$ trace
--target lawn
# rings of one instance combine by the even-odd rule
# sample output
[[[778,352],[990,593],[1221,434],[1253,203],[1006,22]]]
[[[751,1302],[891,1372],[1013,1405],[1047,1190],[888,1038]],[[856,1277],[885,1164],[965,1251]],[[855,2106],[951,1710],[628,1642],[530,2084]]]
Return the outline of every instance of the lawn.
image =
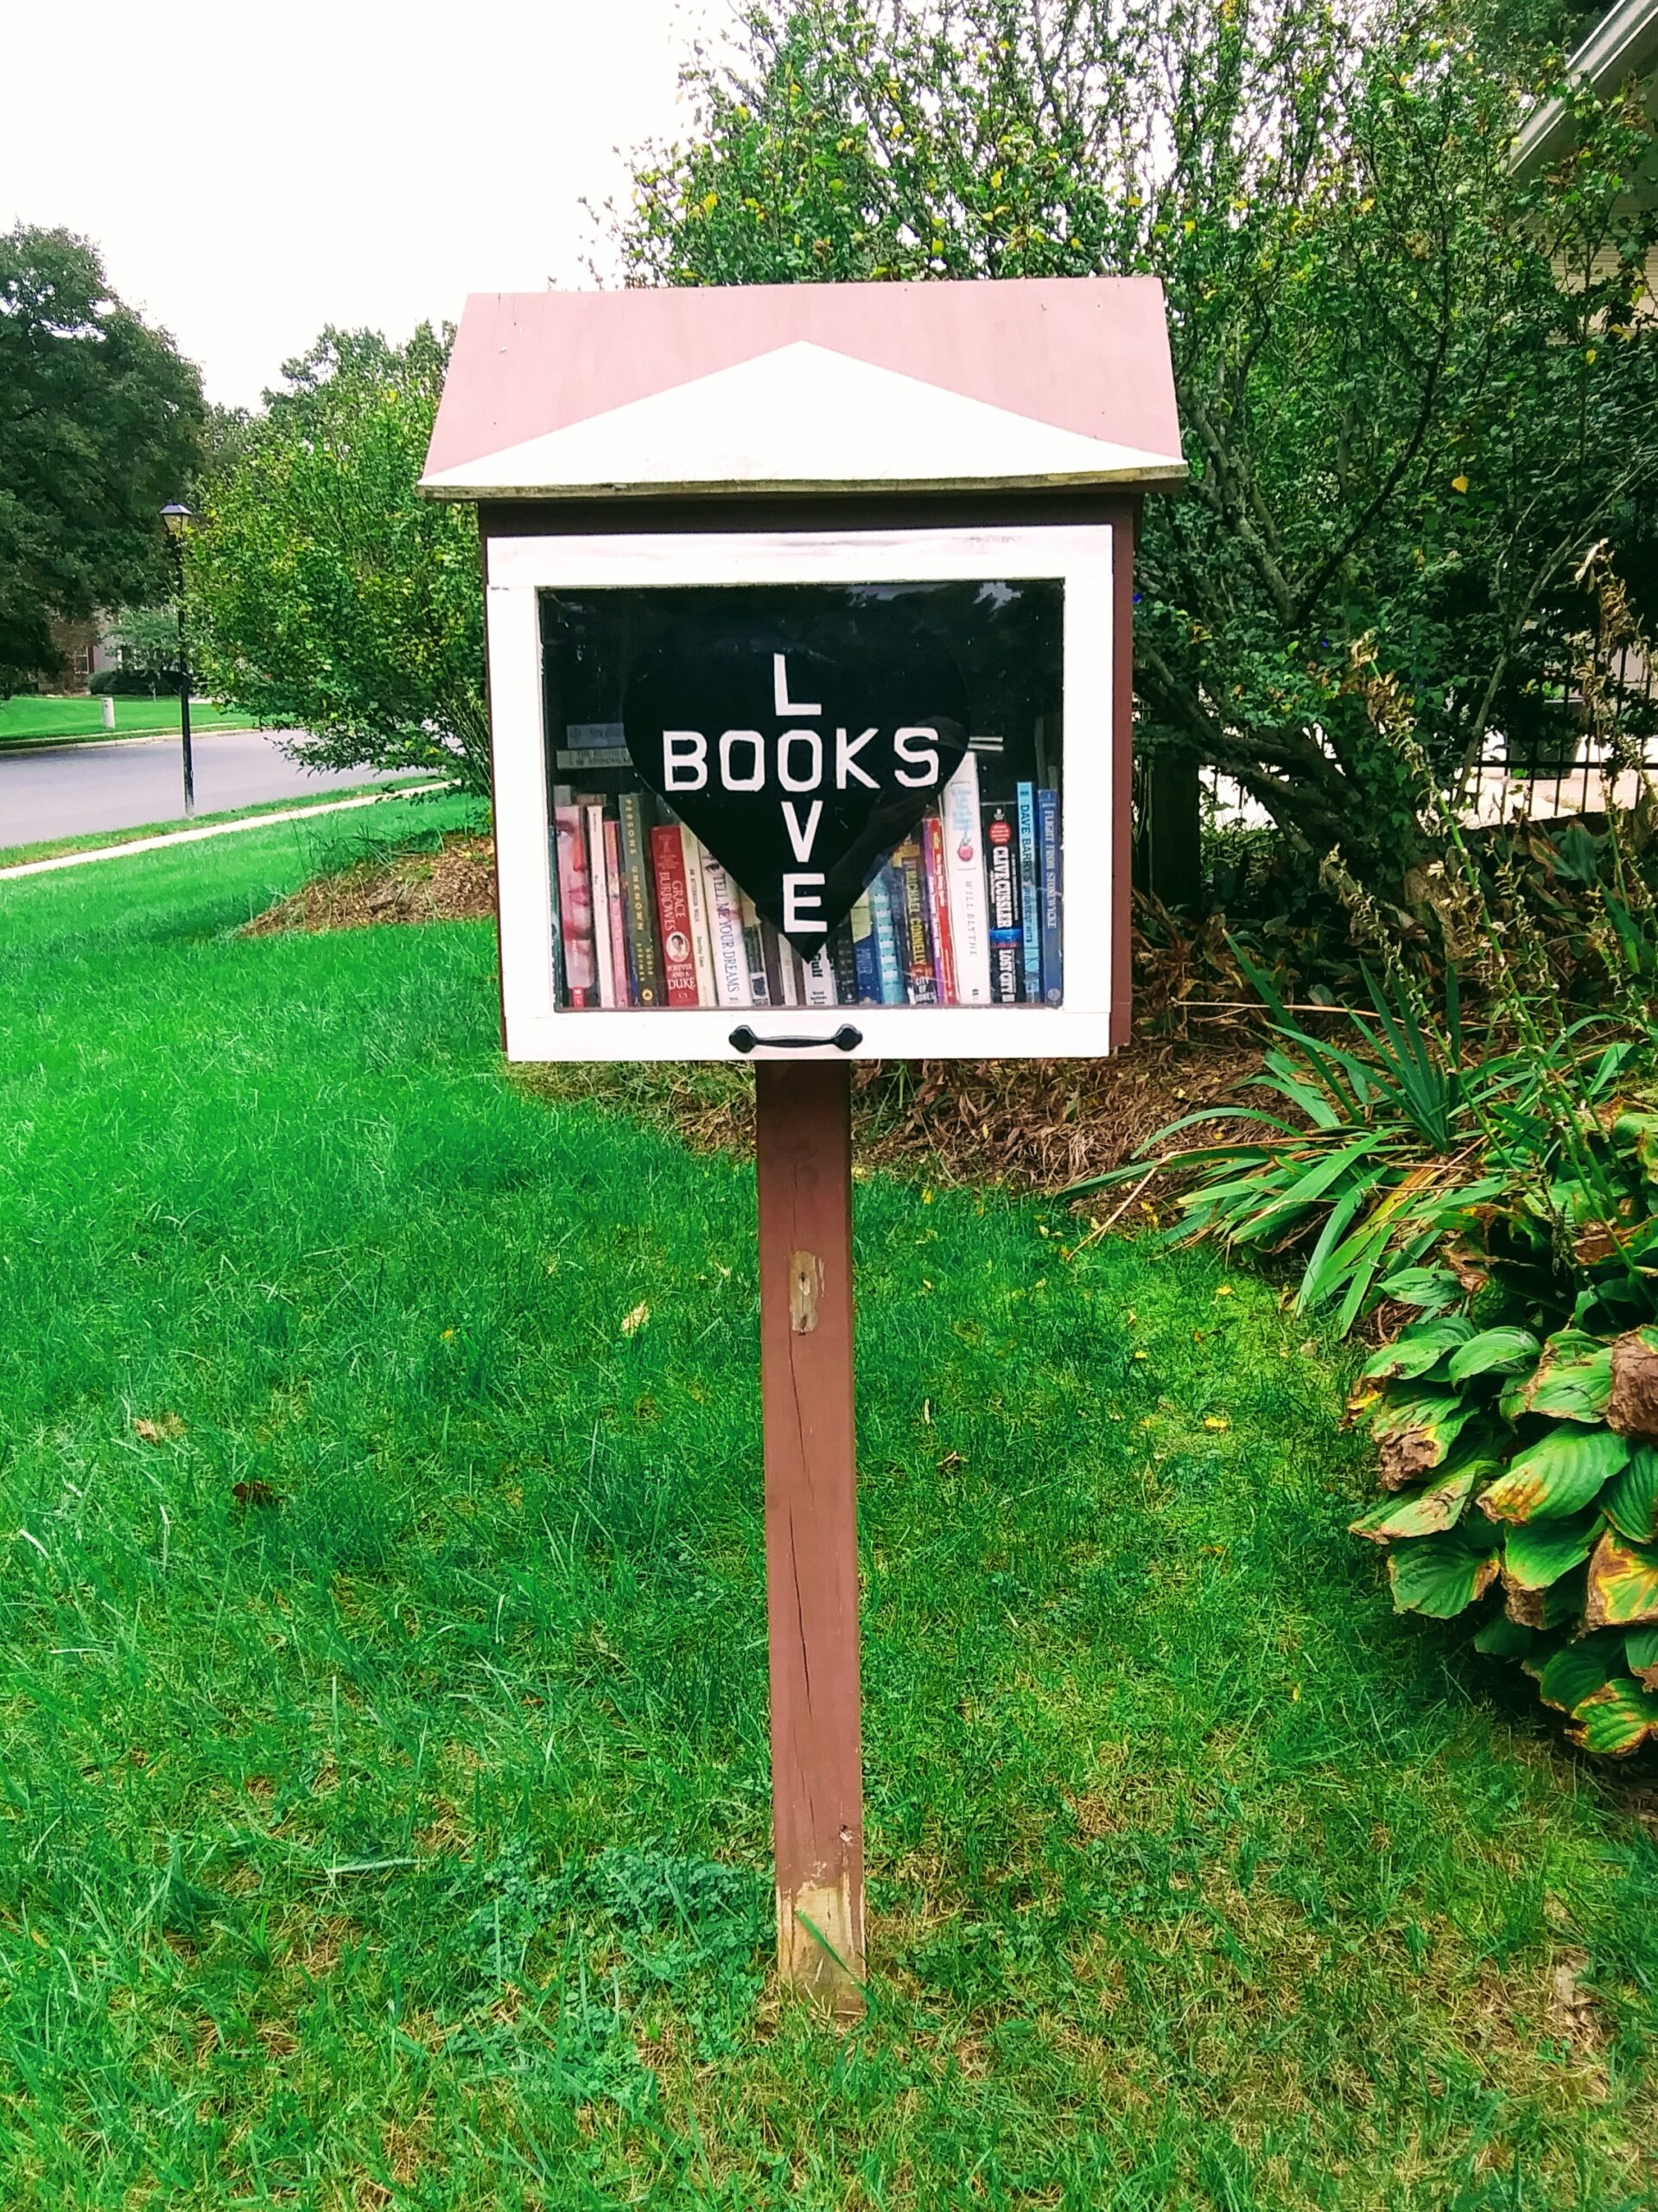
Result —
[[[44,744],[146,734],[180,734],[180,712],[176,696],[156,699],[120,697],[114,701],[116,724],[112,733],[103,726],[103,699],[91,696],[55,698],[21,696],[0,698],[0,749],[16,744]],[[247,728],[250,720],[245,713],[224,712],[206,702],[192,701],[192,728]]]
[[[491,931],[470,923],[238,940],[234,926],[314,869],[439,817],[395,801],[382,809],[0,887],[0,2202],[24,2208],[381,2208],[789,2207],[795,2212],[1126,2207],[1146,2212],[1607,2212],[1652,2204],[1658,1851],[1627,1776],[1593,1773],[1448,1634],[1391,1616],[1375,1560],[1342,1533],[1366,1478],[1325,1358],[1267,1290],[1199,1256],[1109,1240],[1065,1258],[1073,1224],[1053,1209],[867,1177],[857,1193],[872,2012],[843,2037],[779,1998],[772,1982],[752,1173],[600,1104],[531,1098],[499,1065]]]
[[[0,869],[80,851],[101,850],[151,837],[248,820],[267,813],[334,807],[346,799],[399,786],[378,781],[331,788],[312,795],[302,791],[248,806],[109,830],[92,832],[0,849]],[[428,782],[429,779],[412,773],[402,781],[412,784]]]

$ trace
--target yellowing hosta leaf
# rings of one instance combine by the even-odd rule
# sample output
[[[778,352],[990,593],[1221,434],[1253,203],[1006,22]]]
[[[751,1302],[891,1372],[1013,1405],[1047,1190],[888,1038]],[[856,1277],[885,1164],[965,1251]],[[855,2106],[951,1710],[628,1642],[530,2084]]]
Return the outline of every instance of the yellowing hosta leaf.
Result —
[[[1574,1739],[1589,1751],[1604,1755],[1626,1757],[1658,1732],[1658,1695],[1625,1675],[1591,1693],[1575,1709],[1573,1716],[1581,1725],[1572,1732]]]
[[[1621,1535],[1634,1543],[1658,1541],[1658,1446],[1637,1443],[1631,1446],[1628,1465],[1617,1476],[1608,1490],[1604,1503],[1607,1515]]]
[[[1462,1611],[1489,1588],[1498,1570],[1495,1554],[1479,1548],[1461,1527],[1443,1533],[1401,1541],[1389,1553],[1388,1564],[1395,1611],[1414,1611],[1433,1618],[1449,1618]]]
[[[1586,1629],[1635,1625],[1658,1621],[1658,1550],[1629,1546],[1610,1531],[1601,1537],[1590,1560],[1584,1622]]]
[[[1515,1421],[1526,1412],[1574,1421],[1598,1422],[1604,1417],[1611,1386],[1611,1347],[1580,1332],[1562,1330],[1547,1341],[1538,1367],[1528,1376],[1518,1377],[1504,1388],[1498,1402],[1504,1417]]]
[[[1543,1591],[1589,1556],[1604,1519],[1598,1510],[1593,1509],[1569,1518],[1540,1520],[1509,1529],[1502,1548],[1502,1571],[1505,1585],[1529,1591]]]
[[[1371,1433],[1379,1447],[1379,1476],[1385,1488],[1395,1491],[1444,1463],[1452,1444],[1478,1408],[1475,1402],[1448,1391],[1417,1390],[1396,1394],[1390,1391],[1371,1421]]]
[[[1492,1520],[1513,1522],[1561,1518],[1574,1514],[1594,1500],[1605,1483],[1627,1463],[1629,1446],[1608,1430],[1560,1427],[1514,1458],[1505,1473],[1483,1492],[1477,1503]]]
[[[1389,1499],[1350,1524],[1350,1531],[1377,1542],[1427,1535],[1448,1529],[1458,1520],[1476,1482],[1493,1471],[1491,1462],[1471,1463],[1436,1482],[1405,1496]]]

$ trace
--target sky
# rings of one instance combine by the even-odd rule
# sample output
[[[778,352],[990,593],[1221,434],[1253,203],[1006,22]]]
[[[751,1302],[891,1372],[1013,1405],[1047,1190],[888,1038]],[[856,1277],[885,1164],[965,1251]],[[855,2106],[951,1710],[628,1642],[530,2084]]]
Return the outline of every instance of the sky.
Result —
[[[582,260],[600,243],[580,201],[625,194],[628,169],[616,149],[683,131],[689,119],[675,80],[697,34],[727,19],[727,0],[61,0],[58,7],[16,8],[6,26],[6,76],[36,96],[8,99],[0,128],[0,230],[19,221],[79,232],[100,246],[111,286],[201,365],[210,400],[249,406],[327,323],[380,328],[397,340],[422,319],[455,319],[467,292],[591,284]]]

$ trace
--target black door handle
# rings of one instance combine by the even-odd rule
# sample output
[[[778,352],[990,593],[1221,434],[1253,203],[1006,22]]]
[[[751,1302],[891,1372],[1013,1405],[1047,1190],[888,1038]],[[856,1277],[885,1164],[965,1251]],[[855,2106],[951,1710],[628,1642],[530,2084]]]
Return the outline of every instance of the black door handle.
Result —
[[[733,1048],[743,1054],[750,1053],[758,1046],[791,1049],[804,1049],[833,1046],[845,1052],[852,1052],[862,1041],[862,1032],[852,1024],[843,1024],[832,1035],[815,1037],[794,1036],[761,1037],[746,1024],[734,1028],[730,1033],[728,1040]]]

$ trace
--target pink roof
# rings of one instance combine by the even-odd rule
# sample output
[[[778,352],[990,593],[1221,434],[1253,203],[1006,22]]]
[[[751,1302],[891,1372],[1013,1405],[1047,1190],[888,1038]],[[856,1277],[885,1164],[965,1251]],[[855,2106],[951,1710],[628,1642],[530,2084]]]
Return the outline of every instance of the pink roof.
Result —
[[[846,358],[1115,451],[1115,466],[1091,471],[1084,451],[1052,441],[1052,478],[1166,479],[1180,474],[1178,427],[1160,284],[1141,277],[673,289],[472,296],[462,316],[429,454],[426,483],[454,471],[452,495],[470,496],[579,488],[549,460],[544,488],[515,448],[795,345]],[[1013,472],[972,453],[974,411],[957,410],[962,457],[939,481],[993,481]],[[627,488],[666,480],[658,454]],[[769,458],[762,458],[745,480],[780,480]],[[486,464],[495,455],[518,462],[494,481]]]

